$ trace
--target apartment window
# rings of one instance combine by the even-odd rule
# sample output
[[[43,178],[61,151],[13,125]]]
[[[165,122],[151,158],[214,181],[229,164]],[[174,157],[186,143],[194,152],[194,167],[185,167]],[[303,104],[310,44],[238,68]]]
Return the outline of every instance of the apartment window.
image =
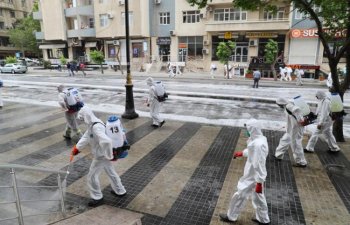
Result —
[[[11,10],[10,13],[11,18],[15,18],[15,11]]]
[[[241,9],[225,8],[223,9],[215,9],[214,12],[214,21],[234,21],[247,20],[247,11],[242,11]]]
[[[21,3],[22,7],[25,7],[25,0],[21,0]]]
[[[305,19],[306,17],[305,13],[301,12],[296,8],[295,11],[295,19]]]
[[[3,16],[3,9],[0,8],[0,16]]]
[[[8,0],[8,3],[13,4],[13,0]]]
[[[133,24],[133,12],[131,12],[127,13],[129,14],[129,26],[132,26]],[[122,26],[125,26],[125,14],[123,11],[122,16],[122,18],[121,23],[122,21]]]
[[[94,28],[95,27],[94,24],[94,18],[89,18],[89,23],[88,21],[89,25],[89,28]]]
[[[0,28],[1,30],[5,28],[4,22],[0,22]]]
[[[183,14],[183,23],[195,23],[200,21],[200,11],[198,10],[194,10],[196,11],[184,11]]]
[[[99,15],[100,19],[100,27],[104,27],[108,25],[108,15],[106,14],[101,14]]]
[[[264,19],[267,20],[280,20],[284,19],[285,15],[284,16],[284,11],[282,10],[280,10],[275,14],[271,12],[265,11],[264,14]]]
[[[159,13],[160,24],[163,25],[170,24],[170,12],[163,12]]]
[[[111,44],[108,44],[108,58],[115,58],[116,56],[116,46]]]

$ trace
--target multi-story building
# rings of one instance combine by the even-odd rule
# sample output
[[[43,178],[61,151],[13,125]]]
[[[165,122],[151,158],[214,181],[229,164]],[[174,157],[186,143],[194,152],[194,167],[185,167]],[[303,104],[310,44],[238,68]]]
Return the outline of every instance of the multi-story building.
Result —
[[[20,49],[15,47],[9,43],[9,39],[8,30],[14,28],[13,24],[19,19],[27,16],[31,12],[33,5],[33,0],[0,0],[0,58],[4,58],[8,56],[15,56],[15,52],[20,52]]]
[[[264,60],[265,46],[270,38],[278,42],[280,60],[277,64],[296,64],[319,65],[322,60],[322,48],[318,39],[297,38],[292,35],[295,29],[305,29],[314,26],[297,20],[297,11],[293,11],[291,5],[285,1],[276,1],[277,14],[273,14],[262,9],[257,11],[248,11],[232,7],[232,0],[212,0],[205,9],[190,6],[186,0],[129,0],[130,51],[133,69],[149,68],[160,71],[168,62],[177,63],[192,71],[208,71],[212,62],[219,64],[216,54],[216,48],[220,42],[231,40],[236,43],[236,47],[231,57],[230,63],[233,67],[236,75],[244,75],[248,68],[260,68],[264,77],[272,77],[269,65]],[[41,32],[37,32],[37,39],[43,41],[40,45],[45,59],[57,60],[62,54],[70,59],[81,59],[89,61],[89,52],[94,49],[104,50],[106,62],[116,65],[118,61],[125,65],[125,13],[124,0],[40,0],[39,12],[34,13],[35,18],[41,21]]]

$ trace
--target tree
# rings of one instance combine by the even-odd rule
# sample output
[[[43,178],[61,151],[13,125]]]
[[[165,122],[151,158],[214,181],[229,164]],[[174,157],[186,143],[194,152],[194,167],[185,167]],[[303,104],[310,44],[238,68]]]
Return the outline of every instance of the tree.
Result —
[[[17,58],[14,56],[9,56],[5,58],[5,62],[6,64],[13,63],[17,63]]]
[[[230,58],[231,54],[232,56],[232,51],[235,49],[236,45],[234,42],[230,41],[227,42],[220,42],[217,48],[216,55],[218,58],[220,62],[224,64],[224,65],[226,69],[226,65],[228,69],[228,62]],[[228,77],[228,74],[227,75]]]
[[[317,33],[322,44],[326,55],[331,72],[331,74],[333,81],[333,89],[330,91],[338,92],[343,101],[344,94],[350,85],[350,77],[348,71],[350,71],[350,0],[289,0],[289,2],[294,4],[295,8],[300,12],[305,14],[310,19],[314,21],[318,30]],[[274,1],[258,0],[253,0],[249,1],[245,0],[232,0],[232,3],[235,8],[240,8],[251,11],[262,9],[273,12],[277,12],[277,7],[274,3]],[[343,133],[343,123],[342,119],[337,119],[334,123],[333,132],[337,141],[345,141]],[[346,56],[346,62],[347,74],[342,82],[339,81],[337,66],[340,60],[343,56]],[[187,0],[192,6],[197,5],[200,9],[206,6],[209,0]],[[335,37],[340,33],[341,35],[341,41],[336,42],[336,45],[332,52],[329,44],[333,42]]]
[[[22,53],[23,57],[25,57],[25,50],[27,50],[37,54],[38,55],[40,55],[41,51],[39,49],[37,45],[35,34],[36,31],[40,30],[40,23],[38,20],[34,20],[32,14],[29,16],[16,21],[14,24],[14,28],[9,31],[9,41],[17,47],[19,48]],[[33,10],[35,10],[35,7],[33,7]]]
[[[100,65],[101,69],[101,73],[104,74],[102,63],[104,62],[104,55],[102,51],[95,50],[91,52],[90,53],[90,57],[92,60],[94,62]]]
[[[279,57],[278,56],[278,43],[275,41],[271,39],[270,38],[268,42],[265,46],[265,58],[266,62],[270,64],[270,68],[273,73],[274,78],[275,82],[277,80],[277,76],[275,68],[275,66]]]

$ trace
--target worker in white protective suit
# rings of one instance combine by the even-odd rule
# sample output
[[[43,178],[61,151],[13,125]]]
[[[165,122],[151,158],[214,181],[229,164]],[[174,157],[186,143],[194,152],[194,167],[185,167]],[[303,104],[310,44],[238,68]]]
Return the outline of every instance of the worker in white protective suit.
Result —
[[[291,74],[293,71],[291,67],[287,67],[285,68],[286,74],[286,80],[288,81],[292,81]]]
[[[300,108],[292,103],[283,98],[278,98],[276,101],[277,105],[278,105],[285,110],[287,120],[286,127],[286,133],[283,135],[275,152],[275,159],[282,160],[284,153],[288,151],[290,145],[292,150],[294,160],[296,164],[293,166],[302,167],[307,167],[307,162],[305,158],[303,149],[302,144],[302,140],[304,131],[303,122],[304,124],[304,119]]]
[[[247,200],[251,195],[253,206],[256,212],[253,221],[259,224],[270,224],[270,220],[268,214],[268,207],[263,189],[265,180],[267,175],[266,166],[266,160],[269,151],[268,147],[267,138],[263,135],[258,121],[254,119],[250,119],[245,125],[247,129],[247,133],[249,137],[247,144],[247,148],[242,151],[234,153],[234,158],[243,156],[248,158],[247,159],[244,169],[244,174],[239,180],[236,193],[232,196],[227,213],[219,215],[222,220],[226,222],[235,222],[243,209]]]
[[[314,132],[309,140],[307,145],[305,149],[303,150],[306,152],[314,152],[314,148],[317,142],[319,135],[323,134],[324,138],[326,141],[328,145],[330,153],[331,152],[339,152],[340,150],[339,146],[337,144],[334,136],[332,132],[332,128],[333,122],[330,115],[331,109],[330,105],[331,103],[330,99],[326,94],[325,92],[321,91],[317,91],[316,94],[316,98],[319,100],[318,105],[316,110],[317,120],[317,128]]]
[[[326,84],[329,89],[331,89],[333,86],[333,82],[331,73],[328,74],[328,75]]]
[[[152,77],[148,77],[146,80],[147,85],[150,87],[148,97],[146,101],[148,107],[150,107],[150,115],[153,121],[152,126],[157,128],[163,126],[163,125],[165,122],[165,120],[164,119],[160,117],[160,110],[162,103],[159,102],[157,97],[156,92],[154,85],[154,82]]]
[[[280,72],[279,70],[280,76],[280,81],[282,81],[286,80],[286,74],[285,76],[286,70],[287,69],[280,67],[279,68]]]
[[[93,158],[88,175],[87,176],[87,181],[91,199],[87,205],[91,207],[95,207],[103,204],[103,195],[100,186],[99,177],[103,169],[108,176],[110,180],[112,189],[111,193],[118,197],[124,196],[126,193],[125,189],[118,174],[117,174],[111,161],[114,157],[112,147],[112,140],[106,134],[106,130],[105,126],[101,120],[96,117],[90,108],[85,106],[78,112],[78,119],[83,119],[87,126],[87,130],[77,144],[73,147],[72,151],[72,155],[77,155],[83,149],[88,145],[90,145],[92,156]]]
[[[294,73],[296,76],[296,85],[298,86],[302,86],[303,84],[302,79],[302,75],[304,75],[304,71],[302,69],[298,70],[300,69],[295,69]]]
[[[77,111],[70,109],[67,102],[67,94],[66,96],[67,90],[63,85],[59,85],[57,88],[59,94],[58,95],[58,102],[61,107],[64,111],[66,122],[66,126],[65,131],[63,135],[63,137],[67,139],[71,139],[73,137],[78,140],[82,135],[80,129],[78,128],[78,124],[76,119],[77,115]],[[72,130],[74,134],[75,135],[72,135]]]

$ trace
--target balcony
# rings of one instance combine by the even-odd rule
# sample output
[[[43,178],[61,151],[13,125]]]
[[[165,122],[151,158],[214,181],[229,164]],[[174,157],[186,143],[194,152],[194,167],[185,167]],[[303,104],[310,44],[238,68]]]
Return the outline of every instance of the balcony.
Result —
[[[14,9],[15,8],[13,3],[11,3],[3,1],[0,0],[0,8],[5,9]]]
[[[37,12],[33,12],[33,19],[36,20],[42,20],[42,12],[38,11]]]
[[[35,32],[35,36],[37,40],[44,40],[44,32]]]
[[[95,28],[89,28],[85,29],[80,29],[68,30],[67,33],[67,38],[75,38],[82,37],[80,38],[89,37],[96,37],[96,32]]]
[[[266,20],[244,21],[210,21],[205,24],[205,31],[208,32],[212,32],[233,31],[254,31],[275,30],[289,30],[290,26],[290,22],[289,19],[284,19],[282,20]]]
[[[65,10],[65,16],[68,17],[75,17],[79,15],[88,16],[94,16],[94,9],[92,5],[84,5],[86,6],[82,6],[67,8]]]

